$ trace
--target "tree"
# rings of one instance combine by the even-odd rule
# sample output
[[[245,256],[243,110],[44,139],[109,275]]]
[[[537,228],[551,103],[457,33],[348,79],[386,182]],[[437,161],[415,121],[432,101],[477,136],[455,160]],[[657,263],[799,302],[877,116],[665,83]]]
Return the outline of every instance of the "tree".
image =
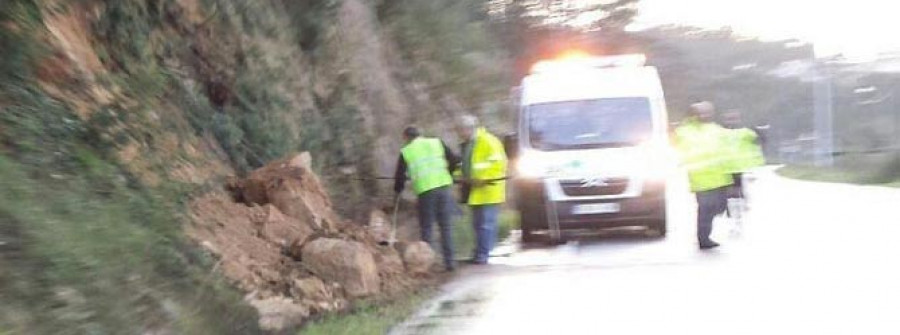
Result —
[[[609,29],[622,29],[632,22],[637,13],[636,5],[639,0],[617,0],[612,2],[577,0],[488,0],[487,5],[489,14],[495,19],[506,22],[517,21],[531,27],[571,27],[584,30]]]
[[[605,37],[621,40],[624,35],[624,28],[632,22],[637,13],[636,3],[640,0],[618,0],[613,2],[564,0],[487,0],[486,7],[491,26],[506,50],[515,58],[516,74],[520,76],[526,74],[530,66],[538,60],[552,57],[565,50],[576,49],[599,54],[606,53],[603,49],[610,49],[609,44],[598,45],[598,33]]]

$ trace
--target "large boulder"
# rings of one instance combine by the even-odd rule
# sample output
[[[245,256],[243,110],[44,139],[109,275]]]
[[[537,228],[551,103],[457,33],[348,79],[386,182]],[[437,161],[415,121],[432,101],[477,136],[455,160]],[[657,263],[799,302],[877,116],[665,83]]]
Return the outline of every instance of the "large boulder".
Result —
[[[380,280],[377,267],[372,253],[361,243],[329,238],[320,238],[306,244],[302,250],[302,261],[305,266],[319,277],[327,281],[333,281],[340,283],[349,297],[363,297],[378,293],[380,288]]]
[[[263,206],[263,210],[253,217],[251,217],[259,237],[277,245],[284,249],[289,248],[295,248],[306,243],[314,233],[314,230],[306,223],[291,217],[286,216],[274,206],[270,205]]]
[[[233,198],[249,205],[273,205],[286,215],[306,223],[315,229],[332,232],[336,230],[339,219],[332,209],[332,203],[324,187],[311,168],[311,159],[308,153],[302,153],[291,158],[275,161],[253,172],[245,179],[241,180],[237,179],[229,181],[226,188],[233,193]]]
[[[248,300],[249,304],[256,308],[260,316],[259,325],[263,330],[278,332],[285,330],[286,328],[293,327],[300,325],[309,314],[308,309],[301,305],[294,302],[290,299],[283,297],[270,297],[272,298],[259,299],[252,298]]]
[[[405,268],[404,262],[397,251],[389,246],[375,247],[375,252],[373,253],[379,272],[384,275],[391,275],[403,273]]]
[[[336,230],[338,221],[337,216],[332,212],[330,203],[328,198],[313,190],[308,189],[303,180],[297,179],[302,177],[296,178],[281,178],[275,179],[268,185],[267,196],[272,205],[278,208],[287,215],[308,223],[317,230],[332,231]],[[313,176],[309,172],[306,176]]]
[[[421,275],[429,273],[437,260],[436,254],[427,242],[420,241],[415,242],[405,242],[397,244],[397,248],[408,272],[415,275]]]

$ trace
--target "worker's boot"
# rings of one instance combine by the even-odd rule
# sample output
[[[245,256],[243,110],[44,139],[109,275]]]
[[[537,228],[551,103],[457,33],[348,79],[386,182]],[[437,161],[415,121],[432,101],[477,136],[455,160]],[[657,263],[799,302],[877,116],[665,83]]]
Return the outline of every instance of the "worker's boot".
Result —
[[[737,198],[730,198],[727,202],[729,218],[731,219],[732,225],[730,233],[730,236],[734,238],[740,237],[743,229],[744,203],[743,199]]]

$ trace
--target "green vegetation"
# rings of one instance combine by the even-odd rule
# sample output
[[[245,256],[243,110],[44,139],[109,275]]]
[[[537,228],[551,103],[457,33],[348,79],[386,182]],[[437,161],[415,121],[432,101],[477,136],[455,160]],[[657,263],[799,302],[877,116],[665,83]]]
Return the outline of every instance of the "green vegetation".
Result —
[[[305,335],[378,335],[385,334],[393,326],[409,316],[431,295],[430,291],[415,293],[392,302],[380,304],[373,303],[361,304],[345,315],[329,316],[309,324],[300,332]]]
[[[42,17],[37,5],[30,1],[17,1],[0,9],[0,22],[12,22],[23,29],[17,31],[3,30],[0,51],[4,66],[12,64],[17,68],[3,68],[0,82],[0,190],[0,268],[0,324],[9,334],[114,333],[136,333],[165,329],[194,334],[257,333],[255,311],[241,303],[241,295],[220,278],[209,273],[213,261],[192,247],[181,235],[178,183],[169,183],[153,190],[141,184],[138,177],[118,164],[113,157],[114,150],[123,140],[108,130],[124,122],[136,122],[135,115],[109,110],[100,111],[87,121],[79,118],[67,102],[56,99],[39,89],[30,70],[47,55],[43,45],[38,45],[35,36]],[[147,77],[148,70],[126,78],[137,80],[128,84],[153,94],[160,88],[138,79]],[[112,6],[109,11],[120,11],[121,7]]]
[[[832,169],[812,167],[808,166],[793,165],[784,167],[778,170],[778,174],[788,178],[839,183],[859,183],[864,178],[857,173]]]
[[[86,333],[114,333],[128,329],[138,330],[135,320],[152,321],[162,327],[177,329],[186,333],[224,333],[239,329],[248,333],[256,332],[255,312],[240,303],[240,296],[223,281],[213,277],[204,269],[212,267],[213,260],[193,250],[180,236],[180,227],[173,208],[147,190],[128,186],[127,178],[107,181],[102,174],[117,172],[117,168],[85,154],[81,157],[86,176],[59,173],[42,181],[29,178],[28,173],[43,173],[0,157],[0,185],[4,191],[0,197],[0,238],[9,243],[2,247],[4,269],[13,269],[0,274],[1,292],[4,306],[0,308],[0,320],[18,326],[22,333],[61,333],[74,330]],[[23,320],[6,320],[16,315],[14,309],[36,311]],[[231,315],[226,319],[218,319],[223,315]]]
[[[501,52],[491,35],[485,33],[484,28],[485,22],[482,10],[483,0],[396,0],[385,2],[380,9],[382,20],[390,22],[389,27],[396,36],[402,50],[407,51],[405,58],[413,61],[414,72],[417,76],[430,79],[437,84],[436,90],[445,93],[457,93],[466,106],[476,106],[480,103],[506,94],[507,82],[503,81],[507,70],[502,67],[503,63],[493,63],[498,59],[494,53]],[[441,72],[428,69],[436,63],[440,65]]]
[[[779,174],[790,178],[829,182],[846,183],[900,187],[900,157],[888,154],[870,155],[857,156],[852,159],[845,157],[837,159],[835,166],[828,168],[805,165],[791,165],[778,170]]]

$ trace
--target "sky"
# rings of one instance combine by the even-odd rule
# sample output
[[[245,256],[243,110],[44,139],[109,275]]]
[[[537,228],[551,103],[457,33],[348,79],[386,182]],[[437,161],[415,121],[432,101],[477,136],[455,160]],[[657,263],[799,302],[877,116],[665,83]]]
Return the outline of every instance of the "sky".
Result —
[[[711,28],[730,26],[739,34],[770,39],[798,38],[803,41],[814,43],[817,55],[824,56],[841,53],[851,58],[871,58],[882,52],[900,51],[900,20],[898,14],[900,3],[893,0],[864,0],[842,1],[818,0],[641,0],[639,7],[640,13],[635,26],[640,27],[674,23]]]

